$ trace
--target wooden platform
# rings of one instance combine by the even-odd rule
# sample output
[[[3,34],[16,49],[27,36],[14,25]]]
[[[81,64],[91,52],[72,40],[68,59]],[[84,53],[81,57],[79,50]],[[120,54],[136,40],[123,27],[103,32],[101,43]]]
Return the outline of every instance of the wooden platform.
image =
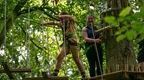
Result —
[[[106,74],[103,74],[103,75],[90,78],[85,79],[88,80],[144,80],[144,72],[139,72],[125,71],[119,71],[110,73]]]
[[[27,78],[22,79],[24,80],[69,80],[68,77],[56,77],[53,76],[45,78],[43,77],[39,77]]]
[[[139,72],[125,71],[116,71],[118,72],[114,72],[106,74],[105,74],[98,76],[90,78],[83,79],[86,80],[144,80],[144,72]],[[34,78],[26,78],[22,80],[68,80],[68,77],[53,77],[45,78],[41,77],[38,77]]]
[[[18,68],[14,69],[9,69],[9,72],[14,73],[20,73],[31,72],[31,69],[29,68]],[[6,73],[6,70],[0,69],[0,73]]]
[[[6,73],[8,76],[10,80],[14,79],[15,78],[13,74],[14,73],[18,73],[31,72],[31,69],[29,68],[22,68],[12,69],[8,66],[7,62],[1,62],[1,64],[3,68],[4,69],[0,69],[0,73]]]

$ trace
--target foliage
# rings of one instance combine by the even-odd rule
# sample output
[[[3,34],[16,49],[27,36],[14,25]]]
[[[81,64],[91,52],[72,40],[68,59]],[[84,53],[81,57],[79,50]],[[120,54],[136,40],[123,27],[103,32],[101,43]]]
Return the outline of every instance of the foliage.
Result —
[[[139,7],[139,10],[135,10],[130,7],[128,7],[122,10],[120,14],[119,13],[119,18],[117,19],[114,17],[113,16],[109,16],[105,18],[105,21],[112,25],[113,25],[118,28],[118,30],[115,34],[117,37],[117,41],[120,41],[124,39],[131,40],[135,40],[144,38],[143,37],[144,25],[143,27],[144,23],[143,20],[144,20],[143,18],[144,14],[143,16],[144,11],[144,7],[142,5],[140,9]]]
[[[89,14],[93,14],[96,18],[97,23],[100,22],[99,15],[99,13],[103,11],[105,8],[104,4],[106,0],[91,0],[91,2],[88,0],[73,0],[70,2],[65,1],[67,0],[62,0],[56,5],[51,2],[51,0],[1,0],[0,3],[0,11],[1,9],[0,16],[0,61],[7,61],[9,64],[11,68],[29,67],[32,69],[32,73],[28,74],[16,74],[15,76],[17,80],[21,79],[23,77],[28,77],[41,76],[41,72],[44,71],[50,71],[51,74],[53,70],[55,65],[55,60],[58,53],[60,49],[60,45],[62,42],[62,33],[61,29],[53,27],[40,25],[42,23],[41,22],[45,21],[56,20],[56,16],[59,12],[64,11],[68,11],[72,16],[73,14],[76,18],[77,32],[79,38],[80,56],[85,66],[87,72],[88,74],[88,66],[86,58],[84,54],[84,44],[83,39],[81,35],[81,31],[84,26],[85,26],[86,16]],[[131,9],[132,8],[128,7],[120,13],[120,17],[117,21],[114,17],[111,16],[106,18],[106,22],[107,21],[113,25],[117,25],[120,24],[116,21],[123,22],[124,22],[123,26],[119,29],[117,33],[116,33],[118,41],[126,38],[130,40],[135,39],[139,34],[142,38],[142,35],[144,30],[143,25],[143,19],[144,7],[140,7],[140,12],[133,14],[127,15],[130,13]],[[63,64],[62,68],[60,72],[60,76],[64,76],[65,75],[69,76],[73,79],[81,78],[79,73],[78,75],[78,71],[76,66],[72,59],[71,55],[68,55]],[[1,74],[0,77],[1,80],[5,80],[9,78],[4,74]],[[89,10],[89,4],[92,3],[95,8],[94,10]],[[4,31],[5,26],[7,30],[6,29],[7,32]],[[5,6],[5,1],[7,1],[7,2]],[[2,66],[0,66],[1,70]]]
[[[79,23],[77,28],[78,32],[77,32],[80,37],[80,48],[83,48],[83,41],[81,35],[81,30],[84,25],[87,12],[88,12],[86,7],[82,7],[85,2],[81,4],[80,5],[78,0],[71,2],[73,3],[67,3],[66,1],[62,1],[55,5],[49,0],[6,0],[7,3],[5,5],[5,0],[1,0],[0,3],[1,8],[0,8],[3,12],[0,13],[0,24],[1,22],[0,29],[0,43],[1,47],[0,54],[1,60],[6,61],[7,61],[10,67],[13,68],[20,68],[29,67],[32,69],[32,73],[28,74],[15,74],[16,79],[18,80],[22,78],[23,77],[41,76],[41,72],[44,71],[50,71],[51,74],[53,70],[55,65],[55,61],[56,57],[59,52],[60,48],[60,44],[62,43],[62,34],[61,30],[62,29],[54,28],[47,26],[39,25],[44,21],[56,20],[55,14],[56,15],[63,10],[68,11],[73,15],[76,16],[77,22],[78,23]],[[71,55],[69,55],[65,60],[59,75],[62,76],[66,75],[76,79],[81,76],[78,73],[77,67],[76,66],[72,59]],[[84,51],[82,50],[81,49],[80,54],[81,58],[84,63],[85,67],[86,65],[86,70],[88,70],[87,65],[86,59],[84,55]],[[4,74],[1,74],[0,77],[1,80],[5,80],[9,78]],[[7,32],[3,30],[6,26]],[[6,41],[4,45],[2,41]],[[1,70],[2,66],[0,66]]]

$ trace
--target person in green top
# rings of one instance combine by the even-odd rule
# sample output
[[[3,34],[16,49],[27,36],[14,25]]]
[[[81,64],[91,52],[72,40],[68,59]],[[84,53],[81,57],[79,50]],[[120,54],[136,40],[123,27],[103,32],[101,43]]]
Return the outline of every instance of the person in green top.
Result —
[[[45,25],[58,25],[60,28],[61,26],[61,28],[63,32],[63,44],[61,46],[61,50],[59,54],[56,59],[57,63],[56,64],[55,69],[52,75],[54,76],[58,76],[59,70],[61,67],[64,57],[70,53],[71,53],[74,60],[81,74],[82,78],[85,78],[86,76],[83,64],[79,57],[79,53],[78,40],[77,36],[75,32],[76,32],[75,20],[73,16],[69,15],[65,12],[61,13],[58,17],[59,17],[59,22],[51,22],[43,24]]]

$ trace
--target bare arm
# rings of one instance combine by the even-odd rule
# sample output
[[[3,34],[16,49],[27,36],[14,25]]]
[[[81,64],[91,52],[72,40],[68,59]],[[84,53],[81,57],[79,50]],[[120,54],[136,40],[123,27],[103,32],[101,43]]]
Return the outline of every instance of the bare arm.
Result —
[[[100,28],[102,29],[95,30],[95,32],[101,32],[105,30],[111,29],[111,27],[109,25],[108,27]]]
[[[49,26],[55,25],[59,26],[62,25],[58,22],[50,21],[48,22],[42,23],[40,24],[44,26],[51,25]]]
[[[95,42],[99,43],[100,42],[102,41],[100,39],[96,39],[88,38],[87,31],[86,30],[88,29],[84,28],[83,27],[82,34],[83,36],[85,41],[90,43]]]

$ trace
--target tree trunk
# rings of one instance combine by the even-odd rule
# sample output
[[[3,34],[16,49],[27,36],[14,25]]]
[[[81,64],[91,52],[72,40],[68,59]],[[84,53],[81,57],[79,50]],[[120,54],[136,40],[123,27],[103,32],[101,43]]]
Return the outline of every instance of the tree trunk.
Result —
[[[116,29],[113,29],[105,32],[106,36],[105,40],[106,56],[106,63],[108,72],[120,70],[127,70],[125,69],[129,70],[127,68],[134,65],[136,63],[136,59],[135,54],[134,54],[132,45],[130,41],[124,40],[120,42],[117,42],[116,40],[116,36],[114,34],[116,31]],[[128,6],[128,0],[108,0],[108,8],[114,9],[116,10],[111,10],[109,14],[108,12],[108,15],[112,15],[113,16],[118,17],[120,10],[121,10],[126,7]]]

